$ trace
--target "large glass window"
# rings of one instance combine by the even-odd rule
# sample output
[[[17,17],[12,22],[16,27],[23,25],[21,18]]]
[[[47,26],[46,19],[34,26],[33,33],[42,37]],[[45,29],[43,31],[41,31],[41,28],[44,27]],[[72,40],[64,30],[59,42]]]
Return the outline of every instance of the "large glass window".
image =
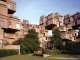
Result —
[[[48,36],[52,36],[52,30],[48,30]]]
[[[20,24],[16,24],[16,29],[21,29],[22,28]]]

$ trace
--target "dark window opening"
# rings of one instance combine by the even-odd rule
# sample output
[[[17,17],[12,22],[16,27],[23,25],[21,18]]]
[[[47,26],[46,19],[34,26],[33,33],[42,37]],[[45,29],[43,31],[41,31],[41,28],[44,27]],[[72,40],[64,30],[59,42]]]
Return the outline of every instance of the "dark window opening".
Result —
[[[0,0],[5,2],[7,1],[5,0]]]
[[[8,14],[12,14],[16,12],[15,11],[10,9],[8,9]]]

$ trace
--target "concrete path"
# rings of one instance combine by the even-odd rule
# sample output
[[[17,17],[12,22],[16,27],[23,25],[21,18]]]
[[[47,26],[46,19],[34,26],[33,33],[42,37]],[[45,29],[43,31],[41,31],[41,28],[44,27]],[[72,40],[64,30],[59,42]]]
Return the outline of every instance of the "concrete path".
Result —
[[[49,57],[47,58],[52,59],[63,60],[80,60],[80,58],[73,57],[75,58],[71,57]]]

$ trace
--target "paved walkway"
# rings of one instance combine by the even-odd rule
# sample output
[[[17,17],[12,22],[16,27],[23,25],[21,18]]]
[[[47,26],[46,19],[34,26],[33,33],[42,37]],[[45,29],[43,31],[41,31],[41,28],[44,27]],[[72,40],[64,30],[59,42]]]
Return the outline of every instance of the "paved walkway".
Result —
[[[49,57],[47,58],[52,59],[63,60],[80,60],[80,58],[73,57],[75,58],[71,57]]]

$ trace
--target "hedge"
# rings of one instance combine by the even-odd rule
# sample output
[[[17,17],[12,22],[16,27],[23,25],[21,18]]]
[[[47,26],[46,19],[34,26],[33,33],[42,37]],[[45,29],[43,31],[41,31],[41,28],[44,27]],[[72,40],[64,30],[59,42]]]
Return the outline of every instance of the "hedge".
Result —
[[[7,50],[3,49],[0,49],[0,57],[2,57],[14,55],[18,54],[18,50],[11,50],[5,49]]]

